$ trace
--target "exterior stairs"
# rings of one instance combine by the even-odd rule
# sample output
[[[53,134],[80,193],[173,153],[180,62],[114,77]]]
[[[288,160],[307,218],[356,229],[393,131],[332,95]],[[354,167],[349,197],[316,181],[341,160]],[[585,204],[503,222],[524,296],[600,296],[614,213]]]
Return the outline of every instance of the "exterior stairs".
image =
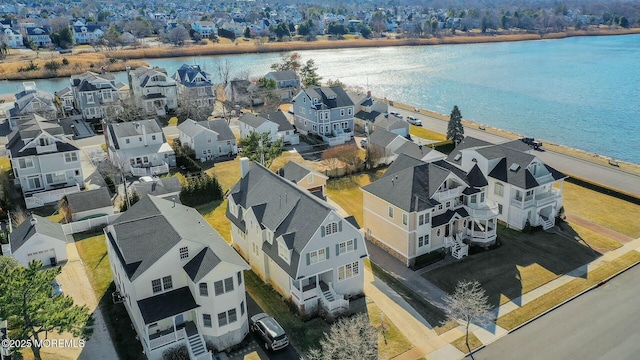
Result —
[[[549,218],[542,215],[540,215],[541,221],[542,219],[541,223],[543,230],[548,230],[555,226],[555,218]]]
[[[188,345],[194,358],[200,358],[202,355],[207,353],[207,350],[203,341],[202,338],[199,333],[195,333],[197,334],[190,335],[188,338]]]
[[[469,245],[464,243],[461,238],[460,234],[456,234],[455,238],[450,237],[445,239],[446,245],[450,248],[451,254],[455,259],[459,260],[463,258],[464,256],[468,256]]]
[[[323,294],[324,298],[329,302],[333,302],[335,299],[332,291],[331,290],[327,290],[323,292]]]

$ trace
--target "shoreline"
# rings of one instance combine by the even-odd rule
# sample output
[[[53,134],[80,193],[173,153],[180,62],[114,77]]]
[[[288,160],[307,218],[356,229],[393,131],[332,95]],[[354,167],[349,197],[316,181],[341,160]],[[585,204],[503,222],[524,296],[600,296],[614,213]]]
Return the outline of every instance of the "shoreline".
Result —
[[[181,47],[167,46],[114,50],[99,52],[80,50],[76,53],[62,55],[57,52],[47,52],[36,55],[36,59],[30,59],[30,55],[16,56],[21,58],[0,63],[0,79],[9,81],[67,77],[87,71],[99,71],[103,65],[110,72],[124,71],[127,66],[138,67],[141,63],[148,65],[144,60],[149,59],[204,56],[213,56],[317,50],[382,47],[448,45],[479,44],[485,43],[552,40],[574,37],[593,36],[640,35],[640,28],[623,29],[572,30],[558,33],[535,34],[531,33],[484,35],[457,35],[438,38],[410,39],[361,39],[339,40],[295,41],[258,44],[252,43],[245,44],[237,40],[235,44],[192,45]],[[45,70],[46,62],[61,60],[65,58],[74,66],[63,66],[57,71]],[[38,65],[39,70],[22,72],[17,70],[30,61]]]

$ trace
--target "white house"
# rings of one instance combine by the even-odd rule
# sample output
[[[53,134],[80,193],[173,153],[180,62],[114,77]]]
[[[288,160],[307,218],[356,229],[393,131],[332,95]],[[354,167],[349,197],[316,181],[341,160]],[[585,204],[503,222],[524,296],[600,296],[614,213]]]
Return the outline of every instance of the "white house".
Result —
[[[465,171],[477,165],[488,180],[489,186],[487,197],[498,204],[499,210],[498,219],[505,222],[510,227],[520,230],[526,226],[527,222],[532,226],[542,226],[545,230],[553,227],[562,206],[562,187],[563,181],[567,176],[546,164],[536,156],[534,150],[519,140],[510,141],[502,144],[494,145],[475,138],[466,137],[448,157],[447,161],[456,164]]]
[[[174,110],[178,108],[177,91],[177,85],[176,81],[168,76],[165,69],[157,68],[149,68],[144,66],[133,70],[128,68],[127,73],[130,91],[140,106],[147,112],[156,115],[166,115],[167,111]]]
[[[219,352],[241,342],[248,333],[247,311],[243,271],[249,269],[246,263],[220,236],[195,209],[170,201],[147,195],[120,216],[118,220],[104,229],[111,268],[117,291],[116,297],[123,301],[147,358],[153,360],[162,359],[162,353],[168,349],[183,345],[187,347],[191,359],[214,359],[205,346],[205,342],[210,342]]]
[[[31,119],[22,123],[8,137],[8,142],[5,146],[8,151],[12,167],[16,185],[21,187],[25,200],[27,208],[32,208],[59,201],[66,194],[80,191],[84,184],[79,148],[69,142],[60,126],[46,121],[37,115],[31,114]]]
[[[105,186],[97,189],[83,191],[66,195],[66,199],[72,222],[73,221],[78,221],[86,218],[93,217],[112,215],[114,214],[114,209],[109,191]]]
[[[78,26],[73,26],[73,33],[74,39],[76,44],[92,44],[100,40],[104,34],[104,31],[97,25],[82,25]]]
[[[415,158],[427,162],[445,159],[446,155],[438,151],[425,146],[416,144],[402,136],[392,132],[382,129],[378,129],[370,135],[368,139],[371,152],[377,159],[377,164],[389,164],[395,160],[400,154],[405,154]]]
[[[225,119],[197,122],[191,119],[188,119],[178,125],[179,135],[179,139],[182,146],[185,146],[194,151],[197,160],[211,160],[217,157],[237,154],[238,150],[235,136],[227,123]]]
[[[299,144],[299,136],[295,133],[293,125],[288,120],[286,116],[282,111],[271,113],[257,114],[249,113],[243,114],[243,116],[238,119],[241,138],[247,138],[252,132],[256,132],[260,134],[265,133],[269,133],[272,141],[275,141],[281,138],[286,145],[295,145]]]
[[[168,173],[170,167],[176,167],[175,153],[167,142],[161,127],[155,119],[149,119],[123,123],[108,123],[105,135],[109,157],[114,165],[126,172],[130,172],[135,176],[154,175]]]
[[[303,134],[313,134],[321,137],[330,146],[343,144],[345,142],[350,140],[353,135],[354,127],[354,103],[342,88],[338,86],[332,87],[309,87],[301,91],[293,98],[293,106],[295,117],[294,123],[299,132]]]
[[[50,37],[50,33],[51,29],[48,27],[27,27],[25,30],[27,35],[27,39],[32,41],[40,47],[44,47],[52,45],[52,41]]]
[[[61,224],[53,222],[45,218],[33,214],[21,224],[15,228],[9,235],[9,244],[3,246],[3,254],[11,256],[26,267],[33,260],[40,260],[45,266],[54,265],[68,259],[66,248],[66,237],[63,231]]]
[[[34,82],[24,82],[21,91],[15,94],[14,106],[9,111],[9,126],[11,130],[15,129],[21,122],[32,118],[31,114],[36,114],[48,120],[56,119],[57,113],[57,109],[53,101],[53,96],[49,93],[37,89]]]
[[[309,192],[257,163],[250,164],[248,158],[241,158],[241,180],[230,190],[227,216],[231,222],[231,233],[234,246],[248,262],[256,274],[296,307],[300,313],[307,315],[314,314],[321,308],[331,314],[336,314],[348,308],[350,297],[361,294],[364,287],[364,276],[363,261],[369,255],[354,217],[343,218],[329,205]]]
[[[191,24],[191,28],[196,32],[202,36],[202,38],[208,38],[212,35],[217,36],[217,28],[215,23],[211,21],[197,21]]]
[[[192,104],[198,106],[208,106],[212,111],[215,101],[215,87],[208,74],[198,65],[190,65],[184,64],[175,72],[173,79],[178,83],[178,93]]]
[[[9,27],[0,28],[0,43],[5,43],[10,48],[18,48],[23,46],[23,38],[19,31],[13,29]]]

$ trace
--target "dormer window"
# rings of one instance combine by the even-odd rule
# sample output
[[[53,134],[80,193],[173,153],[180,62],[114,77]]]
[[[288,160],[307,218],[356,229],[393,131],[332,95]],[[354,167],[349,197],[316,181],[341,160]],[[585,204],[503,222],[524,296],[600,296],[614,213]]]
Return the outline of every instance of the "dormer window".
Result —
[[[278,245],[278,254],[280,257],[281,258],[288,263],[289,261],[289,250],[284,244],[280,243]]]

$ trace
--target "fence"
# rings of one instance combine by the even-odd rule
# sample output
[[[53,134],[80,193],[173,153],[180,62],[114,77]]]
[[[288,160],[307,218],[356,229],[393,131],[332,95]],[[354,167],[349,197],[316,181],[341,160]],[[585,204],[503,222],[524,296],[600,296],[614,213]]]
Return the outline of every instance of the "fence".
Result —
[[[90,230],[97,227],[103,227],[112,223],[122,214],[119,213],[117,214],[109,215],[77,221],[65,224],[62,224],[63,231],[65,235],[73,234],[81,232]]]

